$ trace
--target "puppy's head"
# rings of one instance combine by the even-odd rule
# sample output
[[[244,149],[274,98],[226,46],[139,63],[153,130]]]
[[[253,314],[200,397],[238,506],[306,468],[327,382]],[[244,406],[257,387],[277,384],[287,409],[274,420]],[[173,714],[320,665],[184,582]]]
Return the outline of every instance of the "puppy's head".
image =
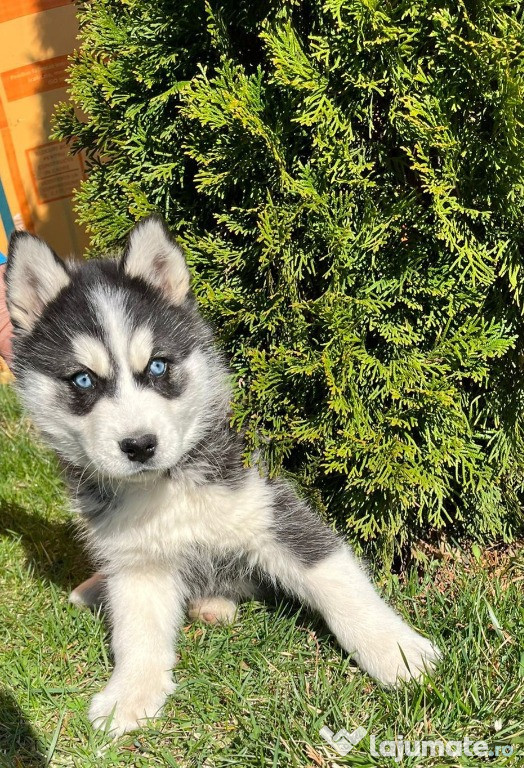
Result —
[[[146,472],[162,472],[171,467],[206,434],[215,419],[223,417],[227,408],[228,391],[225,369],[213,347],[210,332],[198,313],[190,289],[189,273],[182,251],[172,240],[161,220],[150,216],[132,230],[122,259],[64,264],[44,241],[26,233],[15,233],[10,242],[6,277],[8,306],[15,331],[15,370],[20,394],[33,419],[61,457],[68,463],[116,478],[139,476]]]

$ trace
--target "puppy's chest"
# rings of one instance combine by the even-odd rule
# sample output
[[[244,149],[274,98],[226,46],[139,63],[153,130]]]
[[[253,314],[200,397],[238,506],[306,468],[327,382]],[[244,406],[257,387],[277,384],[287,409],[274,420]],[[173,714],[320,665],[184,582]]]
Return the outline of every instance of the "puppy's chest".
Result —
[[[128,489],[113,501],[105,512],[88,522],[88,537],[97,554],[105,559],[171,559],[195,544],[215,550],[249,547],[249,542],[261,536],[268,527],[264,505],[255,505],[246,493],[246,488],[234,491],[220,486],[188,487],[166,481],[147,489]]]

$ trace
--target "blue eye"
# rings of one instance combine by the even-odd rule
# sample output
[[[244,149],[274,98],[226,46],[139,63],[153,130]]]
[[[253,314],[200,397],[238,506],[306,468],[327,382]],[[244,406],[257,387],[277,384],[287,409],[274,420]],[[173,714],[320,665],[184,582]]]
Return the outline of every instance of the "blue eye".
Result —
[[[167,364],[164,360],[160,359],[152,359],[149,365],[149,372],[152,376],[159,377],[165,373],[167,369]]]
[[[86,390],[94,387],[94,385],[90,375],[84,371],[76,374],[72,379],[73,382],[78,388]]]

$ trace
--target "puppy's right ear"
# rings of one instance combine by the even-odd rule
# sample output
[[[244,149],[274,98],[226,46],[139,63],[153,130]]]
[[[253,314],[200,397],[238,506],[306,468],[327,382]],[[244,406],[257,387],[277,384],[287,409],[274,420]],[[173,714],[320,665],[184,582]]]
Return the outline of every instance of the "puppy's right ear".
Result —
[[[24,332],[30,332],[46,306],[57,297],[61,290],[69,284],[70,279],[66,266],[46,243],[37,237],[25,232],[14,232],[10,239],[8,253],[7,267],[5,276],[7,305],[13,326]]]

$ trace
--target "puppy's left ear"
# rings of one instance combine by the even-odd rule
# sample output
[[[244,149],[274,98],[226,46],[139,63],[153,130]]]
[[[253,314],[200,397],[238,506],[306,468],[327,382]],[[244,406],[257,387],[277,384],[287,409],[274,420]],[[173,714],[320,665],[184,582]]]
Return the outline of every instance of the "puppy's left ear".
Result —
[[[122,259],[122,265],[126,274],[132,277],[140,278],[156,288],[160,289],[164,295],[172,304],[179,305],[183,303],[189,293],[190,283],[190,276],[182,250],[172,239],[163,221],[158,216],[152,215],[139,222],[130,233],[127,246]]]

